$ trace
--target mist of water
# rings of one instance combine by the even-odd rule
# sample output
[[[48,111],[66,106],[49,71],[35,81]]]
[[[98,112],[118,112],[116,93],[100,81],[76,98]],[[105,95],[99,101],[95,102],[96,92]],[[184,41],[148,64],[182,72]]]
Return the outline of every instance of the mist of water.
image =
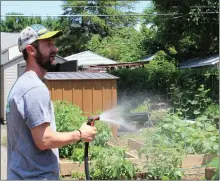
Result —
[[[104,122],[109,123],[117,124],[126,129],[126,131],[132,132],[135,131],[140,130],[140,126],[138,129],[134,124],[135,122],[132,123],[131,121],[123,119],[123,114],[129,113],[140,105],[146,104],[150,105],[155,104],[157,104],[161,102],[164,102],[166,98],[165,97],[158,94],[153,93],[155,92],[151,92],[145,91],[147,92],[138,92],[131,95],[127,95],[127,94],[122,95],[118,101],[118,107],[114,108],[110,110],[106,111],[100,115],[100,120]],[[148,123],[152,126],[154,126],[150,119],[150,123]],[[143,125],[146,126],[150,126],[148,125]]]
[[[126,122],[122,117],[121,112],[119,107],[115,107],[117,108],[114,108],[110,110],[106,111],[100,115],[100,120],[104,122],[109,123],[117,124],[124,127],[125,128],[130,131],[134,131],[136,130],[135,126],[134,126],[130,123]]]

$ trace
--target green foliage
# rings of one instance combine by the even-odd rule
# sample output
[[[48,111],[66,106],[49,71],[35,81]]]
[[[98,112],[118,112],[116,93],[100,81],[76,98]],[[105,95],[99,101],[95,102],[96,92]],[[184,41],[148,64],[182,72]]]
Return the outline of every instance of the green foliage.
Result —
[[[42,24],[48,28],[48,29],[53,30],[57,28],[60,29],[59,24],[59,22],[57,18],[53,18],[49,17],[45,18],[30,16],[32,17],[16,16],[7,16],[6,18],[1,20],[0,24],[1,32],[19,32],[27,26],[29,26],[33,24]],[[21,13],[11,12],[13,13],[7,13],[7,15],[24,15]]]
[[[86,0],[80,1],[69,0],[65,0],[63,6],[63,10],[65,15],[93,15],[91,16],[76,16],[60,17],[60,23],[63,28],[64,34],[61,39],[58,43],[60,50],[60,54],[64,56],[65,55],[69,55],[83,51],[88,50],[87,44],[90,42],[91,38],[95,35],[100,35],[101,39],[112,35],[116,29],[123,27],[133,27],[137,21],[137,17],[133,16],[113,16],[112,15],[125,14],[132,10],[135,3],[135,1],[125,1],[127,2],[119,1],[104,1],[98,0],[90,1]],[[111,15],[111,16],[95,16],[97,15]],[[94,40],[91,44],[95,46],[94,44]],[[82,8],[83,5],[86,8]]]
[[[160,48],[161,49],[168,51],[170,47],[174,47],[177,53],[175,57],[179,60],[183,61],[189,58],[195,58],[195,57],[218,53],[218,49],[219,39],[217,30],[219,26],[218,15],[218,9],[219,3],[218,1],[206,0],[184,1],[177,2],[174,0],[153,0],[153,5],[151,9],[146,9],[144,13],[172,14],[172,16],[166,15],[166,18],[162,18],[161,16],[152,16],[154,17],[144,16],[143,18],[143,22],[145,25],[152,24],[151,28],[156,31],[155,41]]]
[[[141,149],[140,155],[144,156],[145,157],[144,161],[145,167],[147,167],[148,171],[147,172],[147,179],[154,180],[181,180],[184,174],[183,173],[180,168],[184,154],[180,147],[176,148],[173,148],[166,144],[166,141],[163,140],[163,138],[157,136],[153,137],[152,138],[152,134],[151,137],[147,137],[145,143],[146,146]]]
[[[119,100],[125,96],[129,97],[129,99],[137,94],[137,93],[153,91],[156,94],[160,94],[165,95],[167,99],[171,102],[176,113],[181,116],[190,119],[194,119],[199,116],[203,114],[212,103],[217,101],[219,97],[219,93],[218,68],[191,69],[177,69],[173,60],[166,54],[162,51],[159,51],[154,59],[142,69],[122,69],[111,71],[110,73],[120,78],[117,82]],[[140,104],[144,103],[139,101],[139,105]]]
[[[107,145],[108,140],[112,137],[112,133],[110,129],[107,124],[100,121],[97,121],[95,125],[98,133],[97,134],[95,138],[91,144],[92,145],[97,146],[101,146],[103,147]]]
[[[216,157],[212,159],[207,165],[207,167],[212,167],[216,168],[216,170],[212,178],[212,180],[219,180],[219,157]]]
[[[88,44],[88,49],[104,56],[117,61],[122,62],[129,62],[136,61],[140,59],[144,56],[146,55],[146,53],[143,48],[143,43],[145,36],[140,32],[139,32],[132,27],[124,27],[114,31],[113,35],[102,39],[100,35],[94,35],[91,40]]]
[[[164,52],[160,51],[159,51],[156,56],[154,60],[153,60],[148,64],[146,65],[144,69],[122,69],[111,71],[110,73],[121,78],[118,81],[118,90],[119,94],[125,92],[132,95],[138,91],[139,92],[146,90],[152,90],[156,92],[164,93],[168,93],[169,86],[174,79],[175,73],[176,72],[175,65],[171,58],[168,57]]]
[[[76,172],[72,172],[72,175],[71,176],[73,180],[85,180],[86,178],[85,179],[85,174],[83,173]]]
[[[82,110],[77,106],[72,104],[65,101],[55,101],[54,104],[54,108],[56,123],[57,131],[61,132],[65,132],[72,131],[79,129],[83,122],[87,121],[86,117],[82,116]],[[70,144],[63,147],[59,149],[60,157],[62,158],[71,157],[73,153],[73,150],[77,148],[82,148],[83,144],[81,143],[77,143],[75,144]]]
[[[72,156],[71,154],[70,160],[75,161],[77,161],[81,164],[83,162],[84,158],[84,149],[82,148],[74,148],[72,151]]]
[[[99,180],[129,180],[134,178],[135,176],[135,169],[132,163],[131,162],[126,160],[125,158],[125,154],[124,150],[116,148],[107,148],[100,150],[94,162],[92,162],[92,164],[90,168],[90,172],[92,179]]]
[[[54,104],[55,117],[56,121],[57,131],[61,132],[65,132],[72,131],[79,129],[83,122],[84,122],[88,119],[86,117],[82,115],[82,110],[77,106],[72,104],[65,101],[55,101]],[[84,143],[80,142],[76,143],[67,145],[59,149],[60,157],[63,158],[68,158],[74,161],[77,161],[82,162],[83,160],[83,153]],[[104,123],[100,121],[96,122],[97,134],[93,142],[91,143],[92,147],[97,146],[106,146],[107,142],[111,136],[111,131],[109,127]]]
[[[146,100],[144,103],[139,105],[139,106],[132,110],[131,109],[131,113],[147,112],[151,111],[150,110],[150,106],[148,102]]]
[[[218,138],[219,136],[218,131],[215,126],[214,126],[209,122],[202,121],[201,118],[192,123],[185,120],[181,120],[177,115],[173,114],[169,114],[164,117],[163,123],[162,121],[160,127],[160,128],[156,134],[163,138],[166,143],[171,147],[177,147],[181,146],[187,154],[193,154],[214,153],[218,152]]]
[[[7,146],[7,138],[8,137],[4,136],[2,137],[1,138],[1,145],[3,146]]]
[[[180,116],[184,116],[186,118],[195,118],[201,115],[205,112],[208,107],[212,102],[211,98],[207,95],[211,89],[205,90],[203,83],[195,92],[195,84],[192,83],[191,85],[193,85],[188,89],[180,91],[178,87],[177,89],[172,83],[171,88],[171,95],[172,93],[171,100],[172,102],[175,110]]]

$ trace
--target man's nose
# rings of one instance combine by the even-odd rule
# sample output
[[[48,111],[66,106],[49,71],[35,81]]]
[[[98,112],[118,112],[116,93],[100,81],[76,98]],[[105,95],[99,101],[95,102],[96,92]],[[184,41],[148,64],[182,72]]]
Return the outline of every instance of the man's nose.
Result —
[[[57,48],[59,47],[54,46],[53,48],[53,52],[54,51],[57,53],[59,49]]]

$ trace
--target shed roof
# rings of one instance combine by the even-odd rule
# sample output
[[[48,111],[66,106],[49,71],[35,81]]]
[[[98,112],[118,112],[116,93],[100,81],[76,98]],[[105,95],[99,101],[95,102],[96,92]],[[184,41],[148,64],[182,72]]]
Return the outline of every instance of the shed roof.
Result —
[[[212,55],[214,56],[204,57],[199,57],[192,59],[186,61],[180,64],[179,68],[191,68],[196,67],[207,66],[214,65],[219,62],[219,55]]]
[[[139,61],[149,61],[153,60],[156,56],[156,52],[155,54],[146,56]]]
[[[91,65],[108,64],[112,64],[117,63],[117,62],[102,56],[90,51],[86,51],[82,52],[75,54],[65,57],[65,59],[70,60],[78,60],[78,66],[87,66]]]
[[[18,36],[19,38],[20,33],[15,33],[1,32],[1,51],[2,51],[12,46],[17,45],[18,41]]]
[[[108,73],[101,73],[85,72],[49,72],[45,75],[44,79],[49,80],[82,80],[95,79],[119,79],[119,78],[115,76]]]

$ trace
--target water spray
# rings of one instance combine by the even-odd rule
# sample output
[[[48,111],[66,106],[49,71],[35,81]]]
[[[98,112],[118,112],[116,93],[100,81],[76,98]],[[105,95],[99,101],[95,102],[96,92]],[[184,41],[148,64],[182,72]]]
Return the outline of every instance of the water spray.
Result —
[[[89,167],[88,160],[88,156],[89,142],[85,142],[84,158],[85,171],[86,179],[86,180],[90,180]],[[100,116],[98,115],[96,116],[92,116],[88,117],[87,125],[94,126],[95,122],[95,121],[100,119]]]

